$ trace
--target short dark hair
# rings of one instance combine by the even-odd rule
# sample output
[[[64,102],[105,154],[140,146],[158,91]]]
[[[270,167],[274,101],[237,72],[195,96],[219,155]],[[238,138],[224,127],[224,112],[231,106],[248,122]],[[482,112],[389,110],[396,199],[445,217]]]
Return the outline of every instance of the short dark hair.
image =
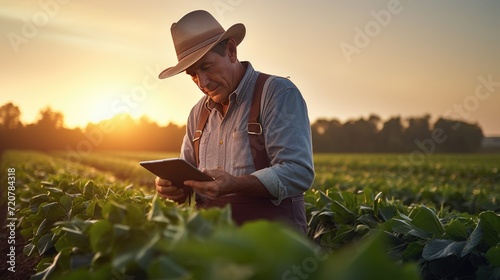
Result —
[[[227,44],[229,39],[226,39],[220,42],[211,49],[210,51],[214,52],[220,55],[220,56],[224,57],[226,56],[226,52]]]

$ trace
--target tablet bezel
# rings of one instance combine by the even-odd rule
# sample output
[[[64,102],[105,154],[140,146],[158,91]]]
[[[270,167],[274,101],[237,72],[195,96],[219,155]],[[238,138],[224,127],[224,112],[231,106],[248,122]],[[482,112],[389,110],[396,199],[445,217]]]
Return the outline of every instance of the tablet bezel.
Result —
[[[183,182],[188,180],[201,181],[213,181],[214,179],[197,168],[185,160],[181,158],[170,158],[166,159],[161,159],[155,160],[141,161],[139,164],[148,170],[152,173],[161,178],[171,181],[173,186],[183,187],[184,183]]]

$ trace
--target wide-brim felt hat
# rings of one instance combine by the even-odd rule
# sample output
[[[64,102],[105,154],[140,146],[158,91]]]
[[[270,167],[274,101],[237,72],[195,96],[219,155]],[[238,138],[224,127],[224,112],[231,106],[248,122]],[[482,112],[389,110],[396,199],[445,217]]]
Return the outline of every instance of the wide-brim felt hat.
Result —
[[[226,30],[220,24],[208,11],[198,10],[187,14],[177,22],[172,24],[171,29],[171,33],[173,42],[177,56],[178,63],[174,66],[166,69],[161,72],[158,77],[164,79],[180,73],[184,71],[200,59],[215,46],[219,43],[229,38],[234,38],[237,45],[242,41],[245,36],[246,30],[245,26],[240,23],[235,24]]]

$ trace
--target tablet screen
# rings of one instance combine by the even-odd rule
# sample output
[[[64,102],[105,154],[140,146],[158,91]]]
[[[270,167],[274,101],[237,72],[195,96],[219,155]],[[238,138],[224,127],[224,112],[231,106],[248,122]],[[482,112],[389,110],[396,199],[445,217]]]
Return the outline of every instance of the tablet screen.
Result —
[[[184,186],[183,182],[187,180],[204,181],[209,181],[214,179],[201,171],[183,159],[179,158],[172,158],[170,159],[165,159],[145,161],[140,162],[141,167],[142,166],[157,176],[163,179],[171,181],[174,186]]]

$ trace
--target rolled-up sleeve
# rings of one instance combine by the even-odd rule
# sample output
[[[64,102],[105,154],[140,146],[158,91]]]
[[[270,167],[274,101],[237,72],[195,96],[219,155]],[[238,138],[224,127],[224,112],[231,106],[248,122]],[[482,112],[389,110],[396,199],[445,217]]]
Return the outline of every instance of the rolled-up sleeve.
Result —
[[[266,150],[271,160],[271,166],[251,173],[257,177],[274,197],[273,203],[278,204],[284,199],[307,191],[312,185],[314,178],[313,154],[310,123],[306,104],[300,92],[292,82],[283,78],[275,78],[270,82],[265,95],[263,95],[263,103],[261,114]]]

